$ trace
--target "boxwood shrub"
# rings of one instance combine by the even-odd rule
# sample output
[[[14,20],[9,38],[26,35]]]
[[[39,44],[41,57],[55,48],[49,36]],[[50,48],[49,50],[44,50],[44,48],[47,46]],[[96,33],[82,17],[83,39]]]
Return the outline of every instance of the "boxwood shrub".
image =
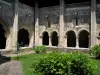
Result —
[[[67,54],[56,53],[52,53],[45,56],[41,58],[37,64],[34,64],[35,66],[34,72],[35,70],[37,73],[41,73],[41,75],[94,75],[95,67],[91,60],[84,54],[78,52],[75,52]]]
[[[100,45],[94,45],[96,46],[92,47],[92,54],[93,54],[95,58],[100,59]]]
[[[36,53],[46,53],[47,51],[47,50],[46,46],[42,45],[41,46],[37,46],[34,48],[32,49],[35,50]]]

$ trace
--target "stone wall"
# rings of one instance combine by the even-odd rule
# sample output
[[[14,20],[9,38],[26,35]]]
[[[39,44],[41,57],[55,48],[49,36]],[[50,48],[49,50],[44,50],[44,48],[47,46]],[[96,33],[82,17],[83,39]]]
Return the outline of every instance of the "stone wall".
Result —
[[[14,15],[14,11],[13,2],[1,3],[0,1],[0,24],[1,22],[5,31],[6,43],[6,48],[7,50],[11,50],[13,45],[12,46],[12,42],[15,40],[12,40],[13,34],[13,27]],[[29,37],[30,41],[29,46],[33,46],[34,38],[34,8],[31,7],[27,5],[20,3],[19,4],[19,26],[18,27],[19,29],[23,29],[23,28],[27,30],[28,30],[29,33]]]
[[[91,9],[89,5],[83,6],[78,6],[78,7],[74,4],[66,5],[65,3],[64,16],[65,28],[64,30],[65,32],[61,34],[67,34],[65,33],[71,30],[73,30],[75,33],[77,37],[79,33],[79,32],[83,30],[85,30],[89,32],[90,31],[91,19]],[[49,34],[50,37],[52,35],[50,34],[54,31],[56,31],[58,34],[58,38],[59,36],[59,20],[60,10],[60,6],[49,6],[51,7],[47,7],[39,8],[39,34],[38,34],[40,37],[39,41],[41,45],[41,39],[42,39],[41,37],[43,33],[43,32],[47,31]],[[20,3],[19,4],[19,24],[18,28],[21,29],[26,29],[29,33],[30,44],[29,45],[30,47],[33,46],[34,40],[34,29],[35,25],[34,27],[35,20],[34,19],[35,17],[34,12],[34,8],[24,4]],[[9,2],[8,4],[0,3],[0,21],[5,22],[4,24],[3,22],[3,26],[6,32],[5,35],[7,39],[6,45],[6,49],[10,49],[12,46],[12,40],[13,42],[12,38],[13,34],[12,32],[13,28],[14,12],[13,2]],[[98,4],[97,7],[97,36],[100,36],[99,34],[100,32],[100,4]],[[76,18],[75,13],[78,13],[78,17],[77,15],[78,20],[78,24],[76,27],[75,22],[76,22],[75,19]],[[100,39],[97,39],[97,41],[100,40]],[[82,5],[84,4],[79,4]]]
[[[23,28],[27,30],[28,30],[30,42],[29,46],[32,46],[34,41],[34,8],[24,4],[20,3],[19,4],[19,29],[23,29]]]
[[[91,16],[91,13],[90,8],[91,7],[87,6],[82,7],[84,6],[80,7],[79,6],[77,7],[76,8],[74,4],[73,6],[74,6],[73,8],[72,5],[71,6],[70,4],[68,8],[66,4],[65,6],[64,14],[65,28],[65,34],[66,32],[66,31],[71,29],[74,30],[78,30],[82,28],[87,29],[85,30],[89,30],[89,26],[91,22],[91,18],[90,20]],[[54,31],[57,31],[58,33],[59,29],[59,16],[60,12],[58,11],[60,11],[60,7],[58,6],[51,6],[53,7],[48,7],[40,8],[39,11],[39,22],[40,28],[39,35],[42,35],[43,31],[48,31],[48,33],[50,33]],[[74,13],[78,13],[78,25],[79,23],[78,27],[75,27],[75,24]],[[49,17],[51,18],[49,18],[51,27],[49,29],[48,26],[48,21],[47,16],[50,15]]]
[[[61,7],[57,6],[50,6],[52,7],[48,7],[40,8],[39,11],[39,24],[40,26],[39,31],[39,35],[41,35],[43,31],[48,31],[50,34],[52,30],[53,31],[57,31],[58,33],[59,23],[59,11],[60,9],[59,8]],[[48,24],[50,24],[50,27],[48,27]]]

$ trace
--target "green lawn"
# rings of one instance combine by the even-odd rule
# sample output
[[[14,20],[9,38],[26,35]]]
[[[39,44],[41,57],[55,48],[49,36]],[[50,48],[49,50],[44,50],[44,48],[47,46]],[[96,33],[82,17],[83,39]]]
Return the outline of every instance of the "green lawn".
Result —
[[[92,59],[95,64],[97,67],[95,74],[96,75],[100,75],[100,60]]]
[[[36,64],[37,61],[42,57],[48,54],[32,54],[30,55],[25,55],[20,57],[19,59],[21,62],[23,70],[24,75],[34,75],[38,75],[35,73],[33,74],[32,71],[32,70],[31,68],[32,64]],[[95,64],[97,67],[97,71],[96,69],[95,75],[100,75],[100,60],[92,59],[91,59]]]

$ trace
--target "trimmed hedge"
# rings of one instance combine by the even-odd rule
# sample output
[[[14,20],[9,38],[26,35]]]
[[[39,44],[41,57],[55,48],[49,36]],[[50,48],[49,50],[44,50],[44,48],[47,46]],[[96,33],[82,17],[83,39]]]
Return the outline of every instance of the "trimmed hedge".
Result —
[[[35,69],[33,70],[37,72],[35,73],[41,73],[41,75],[94,75],[95,67],[92,62],[93,61],[90,61],[89,57],[81,53],[77,52],[73,52],[73,53],[66,54],[56,53],[52,53],[45,56],[41,58],[37,64],[34,64],[32,66],[34,65]]]
[[[95,45],[97,46],[92,47],[92,53],[96,59],[100,59],[100,45]]]

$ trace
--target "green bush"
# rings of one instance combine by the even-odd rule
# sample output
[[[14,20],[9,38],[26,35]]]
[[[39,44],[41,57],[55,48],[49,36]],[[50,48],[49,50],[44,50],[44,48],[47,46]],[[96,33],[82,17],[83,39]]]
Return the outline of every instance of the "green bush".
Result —
[[[36,73],[41,73],[43,75],[94,75],[94,69],[95,71],[94,66],[91,60],[90,62],[90,59],[88,58],[89,57],[81,53],[75,52],[72,53],[66,54],[56,53],[52,53],[45,56],[41,58],[37,64],[35,64],[35,69],[34,71],[38,72]]]
[[[42,45],[40,46],[36,46],[34,49],[36,53],[46,53],[47,51],[47,50],[46,46]]]
[[[93,54],[95,58],[100,59],[100,45],[95,45],[97,46],[92,47],[92,54]]]

